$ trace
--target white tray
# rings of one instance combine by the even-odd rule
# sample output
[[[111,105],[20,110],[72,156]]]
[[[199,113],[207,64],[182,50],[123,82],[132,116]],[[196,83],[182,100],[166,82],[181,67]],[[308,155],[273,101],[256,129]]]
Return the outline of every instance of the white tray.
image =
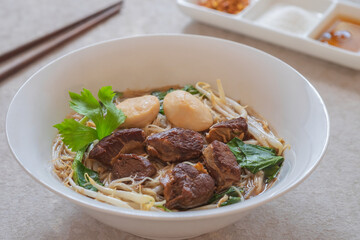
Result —
[[[358,70],[360,70],[360,52],[353,52],[329,45],[321,42],[316,39],[337,16],[343,16],[360,21],[360,6],[352,3],[341,3],[336,1],[326,0],[250,0],[250,5],[238,14],[230,14],[211,9],[198,5],[198,0],[177,0],[177,4],[184,13],[197,20],[206,23],[229,30],[240,33],[292,49],[298,51],[329,61]],[[309,27],[301,33],[294,33],[290,31],[273,28],[260,23],[260,18],[268,9],[277,7],[281,5],[289,5],[299,7],[313,13],[314,19]],[[294,24],[294,28],[299,27]]]

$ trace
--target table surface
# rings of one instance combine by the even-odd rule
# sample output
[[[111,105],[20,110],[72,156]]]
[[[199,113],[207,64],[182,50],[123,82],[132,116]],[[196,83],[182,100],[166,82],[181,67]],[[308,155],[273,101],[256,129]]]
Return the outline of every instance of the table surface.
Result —
[[[109,39],[140,34],[165,33],[181,33],[205,35],[227,39],[254,47],[266,52],[288,63],[306,77],[315,87],[323,98],[329,111],[331,126],[331,133],[329,147],[322,161],[314,173],[298,187],[280,198],[252,211],[247,218],[216,232],[201,236],[194,239],[322,239],[360,239],[360,157],[360,72],[353,70],[252,38],[230,32],[194,21],[180,12],[173,0],[127,0],[121,13],[105,22],[38,61],[0,84],[0,138],[1,174],[0,181],[3,192],[0,196],[0,239],[142,239],[109,227],[84,214],[80,209],[59,196],[47,190],[36,182],[23,171],[12,155],[7,145],[5,133],[5,118],[10,101],[22,84],[37,70],[48,62],[70,51],[90,44]],[[0,54],[23,43],[82,17],[112,3],[114,1],[82,0],[28,0],[24,1],[0,0]]]

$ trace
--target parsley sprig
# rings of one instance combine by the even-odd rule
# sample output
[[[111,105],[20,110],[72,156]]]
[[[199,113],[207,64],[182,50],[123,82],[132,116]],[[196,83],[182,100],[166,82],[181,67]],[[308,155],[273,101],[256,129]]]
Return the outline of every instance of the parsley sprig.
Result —
[[[115,129],[125,121],[126,117],[121,110],[117,109],[113,101],[113,99],[116,93],[113,91],[111,86],[106,86],[99,89],[98,95],[100,102],[96,99],[88,89],[84,89],[80,94],[69,92],[71,100],[70,103],[70,107],[78,113],[83,115],[92,120],[96,126],[96,129],[84,125],[73,119],[66,119],[61,123],[53,126],[58,129],[64,143],[73,151],[77,151],[83,148],[96,139],[100,140],[106,136],[110,135]]]

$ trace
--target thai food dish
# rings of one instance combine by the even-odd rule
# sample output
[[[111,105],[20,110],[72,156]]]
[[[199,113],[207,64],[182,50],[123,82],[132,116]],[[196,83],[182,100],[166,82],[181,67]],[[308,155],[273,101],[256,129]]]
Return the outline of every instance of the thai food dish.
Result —
[[[98,91],[98,101],[89,90],[85,89],[79,94],[70,92],[70,106],[74,111],[60,123],[53,126],[59,130],[53,144],[53,170],[57,177],[68,187],[81,194],[99,201],[125,208],[155,211],[173,211],[196,210],[221,207],[244,201],[262,193],[271,187],[276,180],[284,160],[283,153],[287,146],[283,140],[278,137],[265,120],[248,107],[226,96],[220,80],[217,80],[217,91],[207,83],[199,82],[194,85],[172,86],[149,90],[114,92],[111,86],[103,87]]]

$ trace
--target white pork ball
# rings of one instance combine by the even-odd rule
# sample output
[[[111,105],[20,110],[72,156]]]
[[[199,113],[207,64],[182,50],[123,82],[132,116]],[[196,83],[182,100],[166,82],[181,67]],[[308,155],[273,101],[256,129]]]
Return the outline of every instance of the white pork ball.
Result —
[[[196,97],[189,93],[181,90],[177,90],[167,94],[164,99],[163,106],[165,115],[170,122],[177,127],[191,129],[195,131],[202,131],[208,129],[213,123],[213,119],[211,113],[207,107]]]
[[[117,104],[117,108],[122,110],[126,116],[125,122],[120,126],[127,128],[142,128],[151,123],[157,117],[160,108],[160,104],[158,98],[154,96],[148,95],[143,95],[145,96],[130,98],[125,100]]]

